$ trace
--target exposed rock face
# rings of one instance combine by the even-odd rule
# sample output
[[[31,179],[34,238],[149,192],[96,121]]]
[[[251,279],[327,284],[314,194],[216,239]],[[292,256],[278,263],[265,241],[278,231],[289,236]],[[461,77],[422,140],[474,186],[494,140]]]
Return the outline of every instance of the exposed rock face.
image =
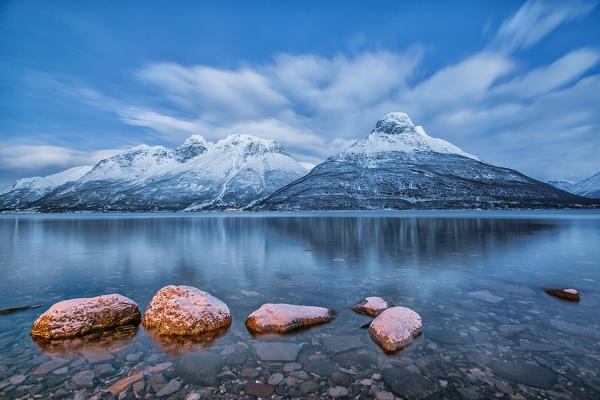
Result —
[[[414,338],[421,334],[422,322],[420,315],[412,310],[404,307],[392,307],[382,312],[371,324],[369,328],[369,332],[373,339],[386,351],[391,352],[399,350],[410,344]]]
[[[81,298],[62,301],[55,304],[35,321],[30,333],[34,336],[40,336],[48,339],[69,338],[83,335],[93,332],[112,328],[123,325],[139,324],[141,317],[140,311],[136,303],[130,299],[118,294],[111,294],[88,298]]]
[[[252,313],[245,322],[249,330],[258,333],[284,333],[295,329],[317,324],[328,322],[334,319],[336,315],[335,311],[327,308],[312,306],[305,306],[285,304],[263,304],[260,308]]]
[[[231,314],[226,304],[213,296],[196,288],[188,286],[177,286],[169,285],[159,290],[153,298],[144,316],[142,323],[145,328],[157,330],[160,335],[171,336],[200,336],[227,328],[231,323]]]
[[[548,294],[564,299],[577,302],[580,301],[580,295],[578,291],[574,289],[551,289],[546,291]]]
[[[385,300],[380,297],[367,297],[353,307],[354,311],[371,316],[375,317],[385,310],[389,308],[394,307],[393,303]]]

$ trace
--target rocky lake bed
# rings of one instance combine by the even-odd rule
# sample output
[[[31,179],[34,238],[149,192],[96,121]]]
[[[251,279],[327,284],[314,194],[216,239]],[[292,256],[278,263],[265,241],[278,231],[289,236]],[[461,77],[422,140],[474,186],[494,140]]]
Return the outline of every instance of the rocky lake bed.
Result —
[[[0,285],[6,295],[1,308],[41,304],[39,308],[24,309],[0,316],[0,398],[149,399],[251,398],[500,399],[600,399],[600,329],[598,279],[600,250],[591,245],[600,239],[600,217],[552,217],[544,214],[527,218],[463,216],[451,218],[394,218],[368,215],[361,218],[341,216],[266,218],[112,218],[21,219],[17,228],[15,219],[0,219],[3,236],[1,265],[6,279]],[[66,299],[118,293],[138,303],[143,314],[159,289],[169,284],[186,284],[206,291],[223,301],[231,312],[231,324],[221,333],[203,341],[160,337],[140,324],[59,341],[29,336],[35,320],[53,304]],[[422,320],[422,331],[405,348],[393,353],[385,352],[374,340],[368,329],[375,316],[359,314],[352,308],[368,296],[380,296],[388,302],[370,302],[387,307],[394,305],[414,310]],[[326,307],[336,311],[335,318],[313,326],[284,333],[258,333],[246,327],[246,318],[266,303],[285,303]],[[545,292],[551,288],[578,288],[581,299],[576,303]],[[37,272],[26,269],[34,263],[47,265]]]

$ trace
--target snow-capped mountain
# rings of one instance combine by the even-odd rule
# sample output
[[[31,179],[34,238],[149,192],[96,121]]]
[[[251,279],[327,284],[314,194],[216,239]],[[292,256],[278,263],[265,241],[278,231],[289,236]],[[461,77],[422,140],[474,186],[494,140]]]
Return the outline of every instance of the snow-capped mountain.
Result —
[[[599,172],[588,178],[582,180],[572,185],[568,190],[569,191],[577,195],[591,198],[600,199],[600,172]]]
[[[255,210],[313,210],[336,209],[399,209],[522,208],[570,207],[589,204],[590,200],[573,195],[528,177],[516,171],[487,164],[448,142],[428,136],[421,126],[415,126],[405,113],[390,113],[377,123],[375,128],[368,137],[355,143],[349,149],[330,158],[313,168],[309,174],[275,192],[255,206]]]
[[[180,146],[174,149],[157,146],[153,147],[142,145],[101,161],[78,179],[59,186],[30,205],[35,208],[45,211],[87,210],[94,211],[143,211],[166,210],[192,210],[238,208],[248,205],[266,196],[282,186],[306,174],[307,170],[292,158],[279,143],[247,135],[232,135],[215,143],[208,142],[202,136],[191,136]]]
[[[14,209],[27,208],[33,202],[39,199],[50,192],[54,189],[68,182],[76,180],[80,178],[93,168],[90,166],[81,166],[68,169],[61,172],[43,177],[36,177],[24,178],[19,180],[0,195],[0,209]]]

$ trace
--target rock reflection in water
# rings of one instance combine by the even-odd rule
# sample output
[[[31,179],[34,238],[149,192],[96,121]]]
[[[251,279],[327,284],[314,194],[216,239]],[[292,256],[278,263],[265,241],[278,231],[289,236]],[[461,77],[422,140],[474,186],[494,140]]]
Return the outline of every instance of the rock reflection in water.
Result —
[[[197,351],[209,348],[225,336],[230,326],[226,327],[226,328],[215,330],[192,336],[169,336],[160,334],[157,329],[148,329],[144,328],[149,337],[164,350],[167,354],[180,354],[192,351]]]
[[[110,330],[93,332],[84,336],[65,339],[48,339],[38,336],[31,336],[34,343],[44,352],[50,355],[56,356],[60,356],[77,354],[84,350],[97,349],[110,350],[126,346],[132,342],[138,332],[139,326],[135,325],[125,325]]]

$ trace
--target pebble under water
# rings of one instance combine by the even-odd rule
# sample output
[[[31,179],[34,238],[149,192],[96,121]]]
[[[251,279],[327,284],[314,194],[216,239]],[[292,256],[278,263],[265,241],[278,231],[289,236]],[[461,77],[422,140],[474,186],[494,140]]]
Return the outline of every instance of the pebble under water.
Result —
[[[249,398],[506,399],[600,399],[600,212],[593,211],[464,212],[249,213],[0,215],[0,309],[41,305],[0,315],[0,398],[151,399]],[[28,334],[35,319],[54,303],[65,299],[119,293],[136,301],[143,312],[158,289],[170,284],[195,286],[227,302],[234,322],[221,336],[205,342],[167,341],[148,334],[143,327],[127,327],[67,341],[36,341]],[[394,354],[385,354],[372,340],[365,328],[372,319],[351,310],[354,304],[368,296],[379,296],[420,313],[424,331],[411,346]],[[316,305],[335,309],[338,314],[332,322],[284,335],[254,336],[243,325],[247,316],[265,302]],[[574,288],[581,291],[581,301],[575,304],[546,294],[546,288]]]

